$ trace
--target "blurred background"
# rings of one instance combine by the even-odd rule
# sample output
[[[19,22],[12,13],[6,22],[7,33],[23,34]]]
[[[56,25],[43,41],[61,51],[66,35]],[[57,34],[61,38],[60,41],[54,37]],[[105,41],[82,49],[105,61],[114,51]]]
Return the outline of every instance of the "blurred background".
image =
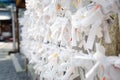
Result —
[[[12,47],[12,53],[15,52],[19,52],[19,47],[20,49],[19,45],[20,36],[19,38],[20,31],[20,27],[18,23],[19,23],[18,20],[18,18],[22,16],[25,9],[25,0],[0,0],[0,42],[5,42],[9,43],[7,42],[11,43]]]
[[[28,75],[25,70],[25,58],[21,55],[20,54],[20,46],[19,48],[20,44],[19,44],[20,42],[20,30],[22,26],[19,26],[19,20],[18,22],[19,17],[21,17],[25,14],[23,13],[25,10],[25,0],[0,0],[0,80],[31,80],[29,79],[28,79],[27,75]]]

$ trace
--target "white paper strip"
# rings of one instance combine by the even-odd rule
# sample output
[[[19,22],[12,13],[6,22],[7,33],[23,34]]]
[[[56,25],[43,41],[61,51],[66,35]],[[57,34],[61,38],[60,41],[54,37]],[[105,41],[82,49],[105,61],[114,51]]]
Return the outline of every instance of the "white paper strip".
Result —
[[[58,39],[58,41],[64,40],[63,39],[64,33],[66,25],[68,21],[69,20],[65,18],[61,18],[61,28],[60,35]]]
[[[106,22],[104,25],[103,23],[104,27],[104,39],[106,43],[111,43],[113,41],[111,41],[108,29],[108,26]]]
[[[94,24],[93,26],[92,24],[92,27],[88,36],[87,42],[86,45],[87,48],[92,50],[93,48],[94,43],[96,36],[96,30],[98,26],[99,25]]]
[[[98,61],[93,67],[85,76],[86,76],[86,80],[93,80],[96,74],[98,67],[100,64]]]
[[[77,43],[76,36],[77,38],[76,34],[75,29],[76,28],[72,27],[72,31],[71,32],[72,38],[71,45],[73,46],[77,46]]]

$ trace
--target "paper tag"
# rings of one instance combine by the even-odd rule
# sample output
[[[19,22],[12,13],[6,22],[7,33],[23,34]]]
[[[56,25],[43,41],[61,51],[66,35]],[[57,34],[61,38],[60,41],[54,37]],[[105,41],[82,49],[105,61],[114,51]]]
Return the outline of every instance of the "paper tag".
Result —
[[[108,25],[106,24],[104,24],[104,39],[106,43],[111,43],[113,41],[111,41],[108,29]]]
[[[65,28],[68,21],[69,20],[65,18],[61,18],[61,31],[59,32],[61,32],[59,37],[58,40],[59,41],[61,41],[64,35]]]
[[[102,38],[103,36],[102,32],[102,28],[100,27],[98,27],[97,32],[96,34],[98,38]]]
[[[105,52],[105,48],[99,44],[97,42],[96,45],[96,53],[93,55],[94,57],[98,62],[105,63],[106,59]]]
[[[93,12],[88,12],[87,18],[83,19],[80,24],[83,26],[89,26],[93,24],[97,21],[99,21],[103,20],[104,16],[101,11],[99,7],[98,9]],[[89,15],[90,14],[92,15]],[[98,16],[99,16],[99,17],[98,18]]]
[[[96,32],[98,25],[93,25],[88,36],[87,43],[86,42],[86,47],[89,49],[93,49],[94,42],[96,37]]]
[[[75,29],[76,28],[72,27],[72,34],[71,32],[72,38],[71,45],[73,46],[77,46],[77,43],[76,36],[77,38],[76,34]]]
[[[75,33],[76,31],[76,41],[79,42],[80,40],[80,34],[77,28],[76,29]]]

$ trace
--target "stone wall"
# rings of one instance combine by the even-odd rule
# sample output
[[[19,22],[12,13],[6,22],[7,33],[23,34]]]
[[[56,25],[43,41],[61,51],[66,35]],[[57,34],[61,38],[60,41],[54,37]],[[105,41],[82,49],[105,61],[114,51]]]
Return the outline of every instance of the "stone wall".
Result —
[[[110,56],[117,55],[120,53],[120,33],[118,20],[118,16],[116,15],[114,15],[114,19],[115,19],[113,26],[110,26],[109,29],[110,37],[112,41],[112,42],[113,43],[109,44],[104,43],[104,40],[103,43],[104,47],[105,45],[106,51],[106,55]]]
[[[120,52],[120,27],[117,31],[116,36],[117,34],[116,38],[117,36],[117,53],[119,56]],[[120,23],[118,23],[120,21],[117,21],[117,22],[118,27]],[[118,19],[117,18],[117,20],[118,20]]]

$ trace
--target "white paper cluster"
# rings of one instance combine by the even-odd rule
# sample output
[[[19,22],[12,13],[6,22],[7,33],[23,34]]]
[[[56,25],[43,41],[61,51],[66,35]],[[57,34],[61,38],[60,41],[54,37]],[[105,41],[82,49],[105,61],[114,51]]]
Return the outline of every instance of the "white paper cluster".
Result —
[[[109,34],[108,28],[114,21],[113,17],[111,15],[112,13],[116,13],[120,14],[120,1],[118,0],[90,0],[92,1],[86,0],[34,0],[26,0],[26,7],[27,9],[24,14],[24,17],[20,19],[20,25],[21,23],[23,25],[22,29],[22,33],[21,50],[28,59],[30,64],[33,64],[33,67],[38,75],[40,75],[40,80],[73,80],[78,77],[82,80],[119,80],[120,68],[120,58],[116,57],[106,57],[105,54],[105,50],[103,46],[99,44],[102,37],[106,43],[111,43],[111,40]],[[96,43],[96,39],[99,39],[99,43]],[[96,49],[94,52],[94,47],[96,47]]]

